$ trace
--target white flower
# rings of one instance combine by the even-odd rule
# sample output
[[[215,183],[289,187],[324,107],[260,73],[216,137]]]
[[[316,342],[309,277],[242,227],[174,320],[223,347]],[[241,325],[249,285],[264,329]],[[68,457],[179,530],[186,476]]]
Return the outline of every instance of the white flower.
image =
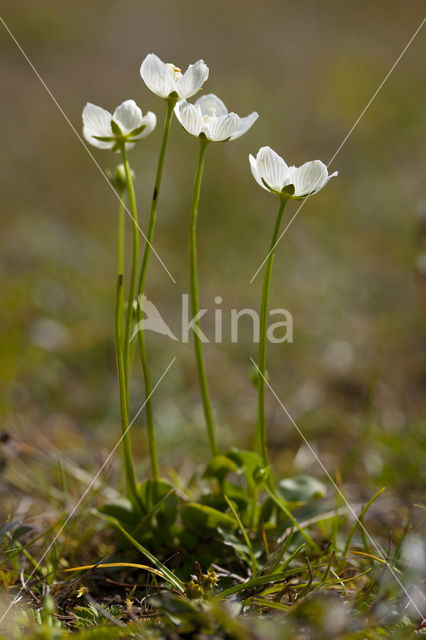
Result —
[[[318,192],[326,185],[331,178],[338,175],[337,171],[329,176],[327,167],[322,161],[316,160],[307,162],[300,167],[288,166],[284,160],[274,151],[269,147],[261,147],[255,159],[251,154],[249,157],[252,174],[259,185],[265,189],[278,194],[282,194],[295,199],[303,198]]]
[[[118,149],[121,142],[125,142],[126,149],[132,148],[136,140],[148,136],[156,126],[156,117],[153,112],[149,112],[144,116],[134,100],[127,100],[116,108],[113,114],[102,108],[88,102],[83,110],[82,116],[83,122],[83,134],[87,141],[94,146],[101,149]]]
[[[218,141],[233,140],[241,136],[249,130],[258,117],[258,113],[254,112],[247,116],[242,118],[233,112],[229,113],[224,103],[215,94],[210,94],[200,97],[193,105],[183,100],[178,102],[175,108],[175,113],[177,118],[182,125],[191,135],[204,137],[211,141]]]
[[[209,74],[209,69],[202,59],[192,65],[182,74],[181,70],[173,64],[163,62],[156,55],[151,53],[146,56],[140,68],[140,73],[142,78],[149,89],[159,97],[167,99],[171,96],[177,99],[185,99],[197,93],[207,79]]]

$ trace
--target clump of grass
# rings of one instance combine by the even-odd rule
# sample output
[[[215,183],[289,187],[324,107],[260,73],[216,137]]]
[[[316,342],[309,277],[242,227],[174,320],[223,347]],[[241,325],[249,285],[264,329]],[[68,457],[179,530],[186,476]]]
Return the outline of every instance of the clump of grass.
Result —
[[[101,521],[95,512],[84,514],[84,523],[76,520],[61,545],[53,550],[36,573],[32,573],[37,556],[52,534],[37,536],[34,531],[11,522],[2,529],[2,584],[10,600],[20,591],[21,599],[0,626],[0,637],[11,639],[23,637],[33,638],[92,637],[141,637],[166,638],[173,632],[177,637],[200,634],[221,638],[303,638],[307,637],[360,638],[410,638],[419,623],[407,607],[407,599],[390,574],[383,560],[375,554],[360,534],[347,525],[347,510],[333,507],[328,499],[319,496],[317,492],[305,502],[291,507],[300,527],[316,541],[317,548],[309,545],[301,532],[264,490],[263,516],[253,525],[247,521],[236,501],[224,498],[229,510],[220,512],[211,507],[194,510],[193,503],[184,503],[196,520],[191,539],[182,539],[154,555],[114,518]],[[387,560],[406,586],[413,569],[402,552],[414,526],[409,523],[387,553]],[[79,525],[90,533],[81,547]],[[76,556],[93,559],[81,567],[75,564]],[[188,528],[178,521],[174,524],[176,530],[188,533]],[[110,524],[115,527],[118,535],[111,537]],[[206,481],[200,476],[198,482],[201,489]],[[101,550],[109,555],[100,558]],[[363,518],[369,518],[365,508]]]

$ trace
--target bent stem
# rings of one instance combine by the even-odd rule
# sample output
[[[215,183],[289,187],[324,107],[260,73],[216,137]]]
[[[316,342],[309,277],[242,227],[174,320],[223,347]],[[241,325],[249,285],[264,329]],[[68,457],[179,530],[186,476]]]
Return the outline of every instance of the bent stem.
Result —
[[[260,329],[258,359],[258,366],[259,370],[257,378],[258,396],[258,428],[256,440],[259,444],[264,466],[268,466],[269,462],[268,456],[265,411],[265,389],[266,367],[266,352],[267,322],[268,304],[272,269],[276,244],[284,208],[287,200],[281,196],[280,205],[276,220],[269,252],[266,264],[263,283],[260,317]]]
[[[136,295],[137,274],[139,253],[139,234],[138,215],[136,201],[131,173],[124,142],[120,149],[122,155],[125,172],[127,190],[129,199],[130,211],[133,219],[132,232],[132,261],[131,272],[128,296],[128,304],[127,308],[125,326],[123,348],[123,360],[127,401],[129,396],[129,344],[133,313],[133,305]]]
[[[198,375],[204,413],[212,455],[216,456],[218,452],[216,441],[214,424],[205,370],[201,338],[199,334],[200,327],[199,318],[199,304],[198,291],[197,266],[196,226],[200,195],[200,191],[205,159],[205,155],[208,142],[206,139],[201,139],[200,151],[194,184],[190,226],[190,284],[191,292],[192,312],[194,320],[194,344]]]
[[[156,221],[159,194],[161,185],[165,155],[174,109],[176,103],[176,99],[168,99],[167,112],[164,126],[163,135],[158,162],[149,220],[148,229],[138,284],[138,290],[140,297],[144,294],[148,262],[149,260]],[[143,371],[146,403],[146,413],[148,441],[153,480],[159,480],[159,468],[156,444],[152,404],[151,399],[152,387],[146,347],[145,336],[142,324],[138,334],[138,341],[140,358]],[[143,310],[140,303],[137,306],[137,319],[139,323],[142,320]]]

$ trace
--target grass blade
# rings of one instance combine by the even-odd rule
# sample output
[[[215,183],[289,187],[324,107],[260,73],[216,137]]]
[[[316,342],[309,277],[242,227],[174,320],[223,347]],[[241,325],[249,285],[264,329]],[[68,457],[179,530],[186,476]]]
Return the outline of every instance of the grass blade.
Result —
[[[233,514],[236,521],[241,531],[249,551],[251,566],[252,574],[255,578],[257,574],[257,562],[254,554],[252,545],[249,537],[239,516],[234,506],[225,494],[224,497],[226,501]]]
[[[102,516],[102,518],[108,521],[116,527],[145,557],[149,559],[156,568],[162,573],[162,577],[170,582],[177,589],[182,593],[185,593],[185,584],[178,578],[145,547],[132,537],[121,525],[118,521],[113,518]]]
[[[362,523],[362,520],[369,508],[373,503],[381,494],[385,489],[383,486],[366,504],[361,511],[359,516],[351,528],[347,538],[343,554],[345,558],[348,552],[351,542],[358,526]]]
[[[285,514],[306,540],[318,553],[321,553],[321,549],[309,535],[300,525],[291,513],[287,507],[284,501],[277,495],[275,491],[270,488],[266,483],[264,487],[267,492],[271,498],[277,505]]]

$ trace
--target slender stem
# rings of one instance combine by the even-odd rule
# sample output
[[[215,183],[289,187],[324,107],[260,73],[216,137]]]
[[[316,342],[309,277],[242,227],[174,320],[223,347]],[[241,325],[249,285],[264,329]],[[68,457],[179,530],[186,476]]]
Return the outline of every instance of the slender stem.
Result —
[[[213,456],[217,455],[218,451],[215,434],[215,430],[206,376],[205,371],[201,339],[198,332],[200,326],[198,317],[199,309],[197,270],[196,226],[200,195],[200,191],[205,159],[205,155],[208,144],[206,140],[201,140],[200,152],[198,162],[197,170],[194,183],[190,227],[190,281],[191,291],[192,313],[195,319],[194,344],[198,375],[203,405],[204,414],[211,448]]]
[[[123,352],[121,322],[123,306],[123,274],[118,272],[117,279],[115,309],[115,324],[114,329],[115,345],[119,384],[121,423],[123,447],[123,452],[126,476],[127,494],[135,506],[139,507],[140,503],[133,461],[129,434],[128,432],[129,426],[128,409]]]
[[[277,241],[280,225],[284,209],[286,203],[286,199],[280,198],[280,205],[276,220],[264,275],[260,316],[260,332],[259,341],[258,364],[259,371],[257,383],[258,393],[258,425],[257,442],[259,443],[264,466],[268,466],[269,462],[268,457],[265,412],[265,388],[266,366],[266,352],[267,322],[268,304],[271,276],[275,250],[275,246]]]
[[[173,112],[176,102],[173,98],[168,100],[167,112],[163,132],[163,137],[158,160],[155,182],[148,225],[147,240],[144,251],[139,280],[139,292],[142,293],[144,289],[148,263],[151,251],[152,240],[155,227],[159,196],[166,150],[173,116]]]
[[[176,100],[168,100],[167,112],[163,132],[163,137],[158,160],[157,169],[149,219],[147,236],[138,283],[138,291],[140,296],[144,294],[148,262],[150,257],[152,241],[155,228],[159,194],[160,190],[166,149],[173,116],[173,112]],[[151,399],[152,387],[144,332],[142,327],[138,334],[138,341],[140,357],[144,376],[144,380],[146,403],[146,414],[149,450],[151,463],[152,475],[154,480],[159,480],[159,469],[154,426],[153,411]],[[137,306],[138,322],[142,320],[143,311],[139,303]]]
[[[133,219],[132,232],[132,261],[128,300],[125,325],[123,348],[123,359],[127,400],[129,395],[129,344],[133,313],[133,305],[136,295],[137,274],[139,253],[139,231],[137,207],[130,166],[128,160],[124,142],[120,149],[122,155],[125,171],[127,190],[129,199],[130,211]]]
[[[120,196],[119,204],[118,223],[118,231],[117,254],[117,270],[118,274],[124,274],[124,253],[125,231],[125,207],[123,199],[124,195],[121,191]]]
[[[250,530],[253,530],[255,528],[257,520],[257,514],[258,508],[257,506],[259,490],[257,486],[255,486],[254,490],[253,488],[253,493],[251,497],[250,520]]]
[[[365,533],[363,525],[363,519],[365,515],[369,508],[378,497],[382,494],[386,487],[381,487],[374,495],[364,506],[355,522],[352,527],[348,535],[343,553],[343,559],[347,556],[352,540],[358,526],[361,526],[361,531]]]

